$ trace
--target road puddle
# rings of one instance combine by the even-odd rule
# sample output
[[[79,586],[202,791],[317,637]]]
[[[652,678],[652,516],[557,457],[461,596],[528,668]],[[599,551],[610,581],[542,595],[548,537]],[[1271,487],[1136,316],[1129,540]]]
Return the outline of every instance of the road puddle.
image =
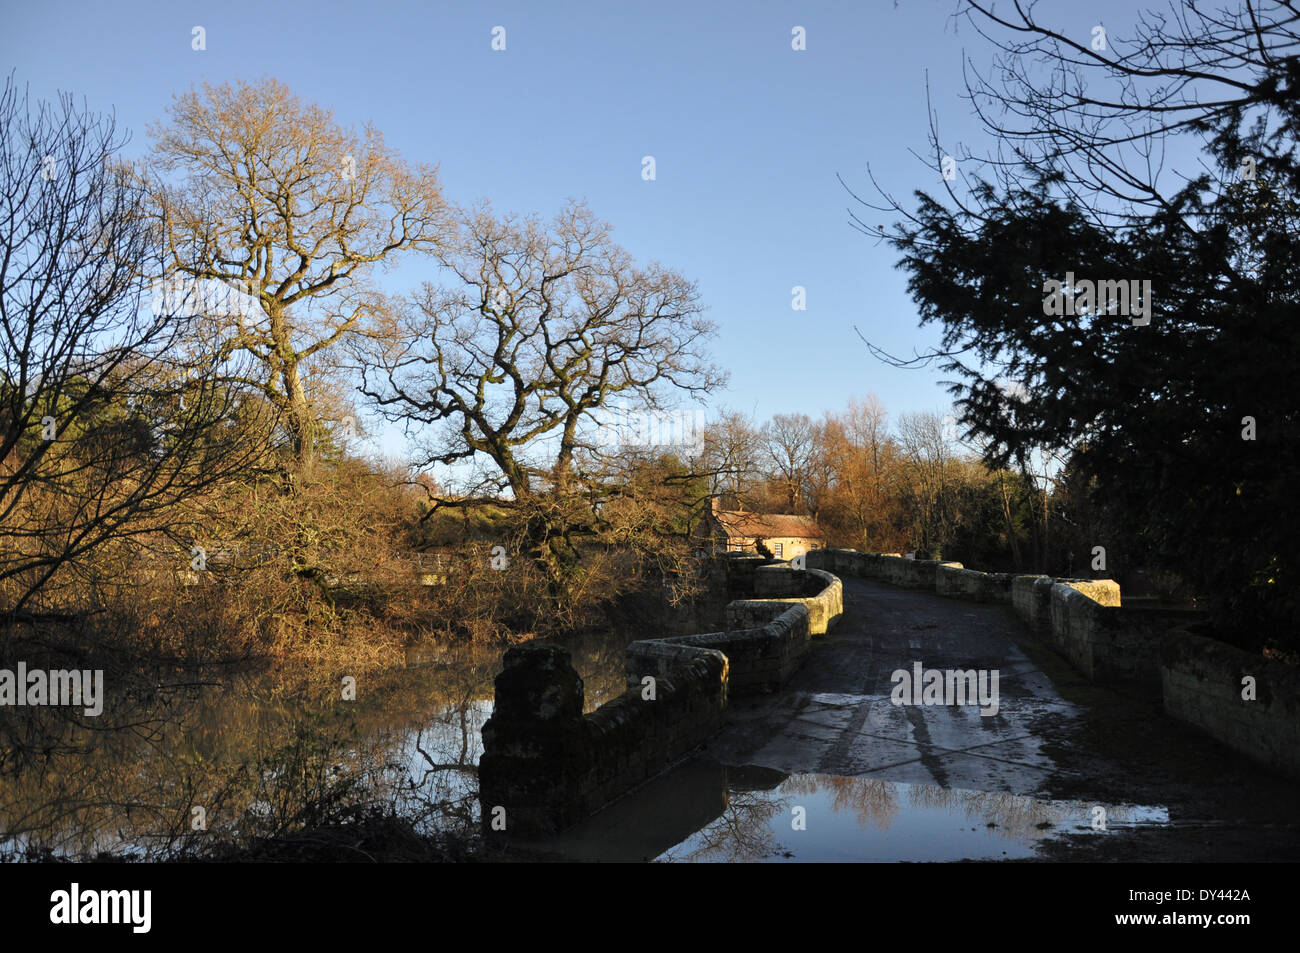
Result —
[[[1030,858],[1046,840],[1068,834],[1109,835],[1132,827],[1169,824],[1167,808],[1046,799],[1006,793],[973,791],[874,779],[810,774],[789,775],[761,768],[729,768],[700,760],[681,766],[566,832],[547,847],[570,859],[601,861],[656,860],[662,862],[928,862]]]

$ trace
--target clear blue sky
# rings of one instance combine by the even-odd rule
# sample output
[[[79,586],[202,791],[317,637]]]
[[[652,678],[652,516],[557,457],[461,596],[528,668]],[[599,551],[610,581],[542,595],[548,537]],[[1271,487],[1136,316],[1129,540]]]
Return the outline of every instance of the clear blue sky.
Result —
[[[962,50],[983,68],[993,52],[967,24],[953,22],[956,0],[860,2],[750,2],[284,3],[262,2],[7,3],[0,23],[0,62],[42,98],[64,89],[86,97],[92,109],[112,109],[135,136],[129,152],[145,151],[147,123],[161,119],[172,95],[196,83],[274,76],[350,125],[372,120],[407,158],[439,163],[443,189],[456,202],[489,196],[498,209],[551,214],[567,197],[586,197],[596,213],[615,225],[614,237],[640,260],[658,260],[698,281],[710,315],[721,327],[713,352],[733,378],[712,403],[754,412],[761,421],[776,412],[839,410],[852,395],[878,393],[891,413],[948,408],[937,370],[895,370],[872,359],[853,327],[895,354],[935,343],[935,330],[920,331],[892,250],[851,229],[839,173],[862,194],[872,195],[866,167],[898,197],[940,187],[939,172],[908,152],[927,153],[926,74],[946,144],[986,145],[960,94]],[[1042,20],[1087,39],[1093,23],[1126,34],[1133,20],[1132,5],[1111,1],[1080,8],[1064,0],[1045,0],[1036,10]],[[791,288],[807,288],[807,311],[791,310]],[[642,181],[641,158],[655,156],[657,180]],[[491,50],[492,27],[506,27],[506,51]],[[807,50],[791,50],[791,30],[805,27]],[[190,48],[195,25],[206,30],[206,51]]]

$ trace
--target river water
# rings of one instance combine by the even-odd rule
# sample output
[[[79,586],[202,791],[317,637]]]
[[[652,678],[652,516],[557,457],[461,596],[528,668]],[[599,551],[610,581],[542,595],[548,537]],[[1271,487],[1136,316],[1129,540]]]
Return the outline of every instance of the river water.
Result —
[[[478,819],[476,766],[481,752],[481,727],[491,714],[494,676],[500,671],[501,646],[426,646],[408,649],[406,665],[357,677],[353,699],[344,698],[343,673],[282,666],[274,671],[214,667],[108,674],[104,712],[95,718],[69,707],[0,707],[0,859],[127,856],[144,861],[204,852],[205,841],[245,848],[261,839],[343,819],[382,803],[421,830],[473,831]],[[624,637],[608,636],[570,643],[574,664],[586,681],[589,710],[623,690]]]

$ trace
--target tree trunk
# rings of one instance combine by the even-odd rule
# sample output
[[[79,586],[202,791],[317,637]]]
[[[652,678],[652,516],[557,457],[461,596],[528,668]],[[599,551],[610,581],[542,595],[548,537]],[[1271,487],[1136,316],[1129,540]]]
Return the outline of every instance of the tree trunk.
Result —
[[[299,370],[299,356],[292,346],[282,306],[276,304],[269,309],[270,329],[276,360],[279,366],[284,395],[288,405],[289,427],[293,443],[295,479],[301,479],[310,475],[314,458],[314,444],[315,420],[307,399]]]
[[[290,427],[293,438],[294,460],[298,476],[304,478],[310,476],[314,460],[315,442],[315,421],[306,397],[295,358],[291,363],[286,363],[283,376],[286,393],[290,407]]]
[[[1024,568],[1021,550],[1016,536],[1004,473],[999,470],[999,482],[1003,504],[1003,509],[1007,527],[1009,540],[1013,555],[1014,565],[1018,571]],[[1040,564],[1036,569],[1040,570],[1043,568]]]

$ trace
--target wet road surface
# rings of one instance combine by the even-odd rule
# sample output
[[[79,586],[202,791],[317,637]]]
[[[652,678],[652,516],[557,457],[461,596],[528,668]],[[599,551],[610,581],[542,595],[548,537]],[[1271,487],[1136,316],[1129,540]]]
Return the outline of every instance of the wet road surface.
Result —
[[[590,860],[1068,860],[1300,860],[1300,800],[1295,787],[1195,731],[1162,716],[1159,694],[1094,686],[1030,634],[1009,606],[975,604],[844,576],[845,613],[835,630],[816,641],[804,665],[779,694],[732,701],[727,726],[698,757],[627,796],[546,846],[561,855]],[[979,704],[895,704],[891,698],[901,670],[911,683],[917,663],[925,670],[998,671],[997,712],[983,715]]]

